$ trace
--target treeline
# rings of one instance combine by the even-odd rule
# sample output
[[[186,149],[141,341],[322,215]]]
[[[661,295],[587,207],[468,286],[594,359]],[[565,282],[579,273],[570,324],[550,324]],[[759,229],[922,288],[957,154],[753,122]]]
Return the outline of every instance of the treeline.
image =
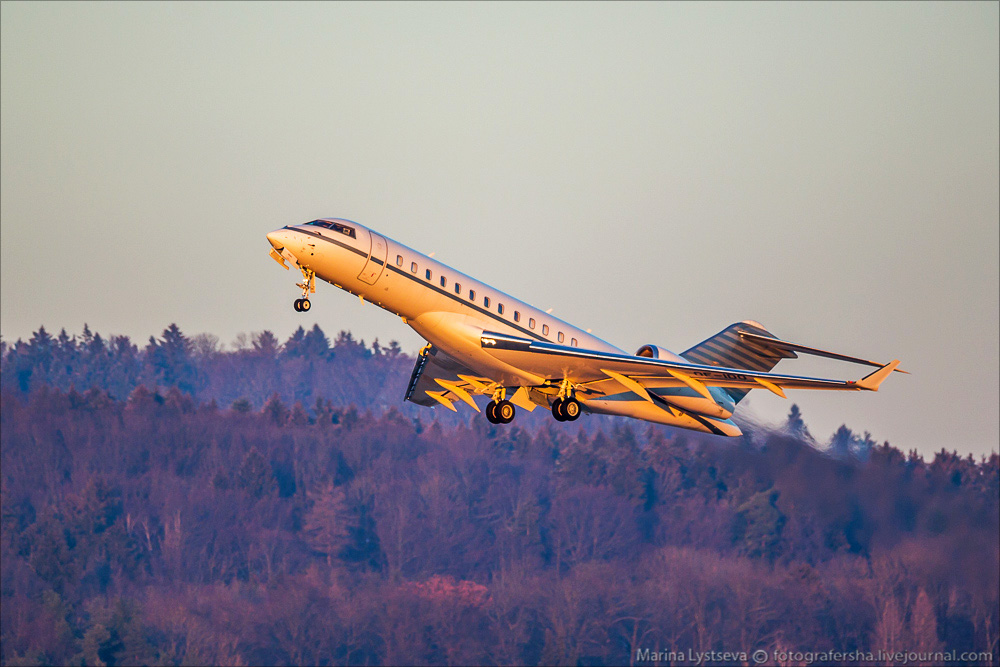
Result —
[[[217,337],[206,333],[189,338],[173,323],[157,338],[151,336],[141,349],[126,336],[114,335],[105,338],[85,326],[81,336],[69,335],[64,329],[54,337],[41,326],[28,341],[0,342],[0,387],[24,393],[39,387],[90,389],[98,388],[117,399],[126,399],[139,384],[151,389],[175,387],[200,402],[214,401],[227,408],[235,401],[244,400],[257,410],[274,394],[290,405],[296,402],[312,407],[320,397],[338,406],[356,404],[381,409],[401,404],[414,359],[402,353],[395,340],[385,347],[376,340],[370,347],[342,330],[332,344],[317,324],[307,331],[300,327],[283,344],[269,331],[239,336],[230,350],[224,350]]]
[[[0,660],[5,664],[633,664],[637,650],[668,651],[973,651],[999,653],[1000,457],[977,460],[941,450],[932,461],[847,433],[837,457],[812,447],[796,411],[786,432],[726,440],[623,420],[602,422],[589,430],[548,421],[495,427],[483,420],[439,422],[439,411],[396,409],[403,390],[361,387],[351,404],[352,379],[317,377],[344,367],[404,385],[413,360],[398,352],[370,350],[343,333],[332,347],[286,358],[288,344],[253,346],[200,359],[192,341],[180,335],[182,355],[152,358],[168,339],[166,334],[143,350],[103,340],[100,356],[131,348],[127,369],[91,362],[83,351],[67,365],[50,337],[49,358],[27,361],[29,341],[6,348],[0,373],[2,541],[0,545]],[[266,383],[261,358],[278,360],[292,393]],[[85,376],[131,388],[125,396],[79,379]],[[256,384],[216,385],[215,372]],[[340,393],[335,401],[319,393],[325,386]]]

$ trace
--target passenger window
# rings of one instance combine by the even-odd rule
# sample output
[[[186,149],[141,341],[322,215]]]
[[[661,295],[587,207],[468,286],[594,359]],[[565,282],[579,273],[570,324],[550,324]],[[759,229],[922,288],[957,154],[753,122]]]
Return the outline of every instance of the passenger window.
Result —
[[[454,286],[454,290],[456,294],[461,294],[461,284],[457,282],[456,282]]]
[[[557,336],[558,342],[562,343],[563,341],[564,343],[564,336],[563,332],[559,331]]]
[[[577,339],[576,338],[572,338],[571,341],[571,346],[576,347],[577,347],[578,343]]]
[[[441,287],[446,287],[447,285],[447,281],[446,277],[444,275],[440,276],[440,283]]]
[[[502,303],[498,303],[498,312],[501,316],[504,312],[504,306]]]
[[[475,300],[476,294],[474,290],[470,289],[469,292],[469,300],[474,302]]]
[[[534,318],[529,318],[529,328],[533,330],[534,329],[536,325],[535,320]]]
[[[425,276],[428,281],[431,280],[432,276],[432,272],[430,269],[426,269],[425,274]]]
[[[514,311],[514,320],[515,322],[519,322],[520,320],[520,315],[519,311]]]
[[[543,324],[542,329],[542,334],[546,336],[547,336],[549,331],[549,327],[547,324]]]
[[[483,303],[485,308],[489,308],[490,304],[490,298],[484,296],[484,298]]]
[[[403,264],[403,259],[402,255],[397,255],[396,264],[396,265],[401,267]]]
[[[411,266],[411,273],[412,273],[416,274],[418,269],[417,263],[412,261]]]

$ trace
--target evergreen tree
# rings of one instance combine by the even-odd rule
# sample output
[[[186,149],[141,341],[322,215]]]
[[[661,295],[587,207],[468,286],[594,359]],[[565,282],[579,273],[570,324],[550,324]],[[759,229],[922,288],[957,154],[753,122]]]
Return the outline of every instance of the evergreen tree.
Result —
[[[833,456],[840,459],[845,459],[852,456],[856,448],[857,438],[849,428],[842,424],[833,435],[828,448],[829,453]]]
[[[801,415],[800,409],[796,404],[792,404],[785,426],[785,430],[794,437],[803,441],[812,442],[813,439]]]
[[[303,339],[303,343],[305,352],[310,358],[325,359],[329,352],[329,343],[328,339],[318,324],[314,324],[308,333],[306,333]]]
[[[773,489],[755,494],[737,509],[733,525],[734,542],[749,556],[772,559],[777,556],[786,519],[783,513],[777,508],[776,503],[779,493]]]
[[[267,462],[256,447],[252,447],[245,457],[237,476],[237,485],[254,498],[260,498],[271,493],[276,490],[276,483],[271,469]]]
[[[299,326],[285,343],[283,347],[283,355],[289,358],[297,358],[305,356],[307,352],[305,342],[305,332],[302,326]]]
[[[145,351],[146,356],[150,363],[151,380],[157,384],[168,386],[176,386],[187,393],[193,393],[195,389],[195,369],[190,355],[191,351],[191,343],[175,324],[171,324],[163,331],[161,341],[151,337]]]
[[[252,346],[254,352],[259,355],[266,358],[275,358],[279,352],[280,344],[272,332],[266,330],[254,335]]]

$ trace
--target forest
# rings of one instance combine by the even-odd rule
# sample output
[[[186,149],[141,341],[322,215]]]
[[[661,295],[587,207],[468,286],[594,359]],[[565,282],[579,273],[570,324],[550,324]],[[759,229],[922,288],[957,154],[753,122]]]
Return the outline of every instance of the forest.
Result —
[[[0,660],[5,665],[408,665],[612,665],[685,664],[687,652],[769,652],[765,664],[807,664],[798,652],[912,652],[910,664],[939,664],[945,651],[954,664],[997,664],[1000,627],[1000,457],[959,456],[963,442],[944,442],[931,460],[843,426],[829,442],[815,442],[795,405],[781,428],[748,427],[744,438],[727,439],[621,419],[591,416],[563,425],[537,412],[497,426],[469,410],[457,414],[401,402],[414,360],[395,344],[368,344],[342,331],[332,342],[318,325],[280,341],[268,331],[240,337],[228,347],[211,335],[188,336],[172,325],[140,346],[124,336],[35,332],[28,341],[0,341],[0,550]]]

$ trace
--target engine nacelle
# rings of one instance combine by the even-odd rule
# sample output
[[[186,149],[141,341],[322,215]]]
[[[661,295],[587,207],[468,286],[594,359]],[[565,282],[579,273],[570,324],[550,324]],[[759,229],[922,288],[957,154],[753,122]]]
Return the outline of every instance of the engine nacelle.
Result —
[[[692,396],[690,390],[686,388],[679,392],[668,390],[663,390],[656,392],[660,398],[684,410],[726,419],[730,417],[735,409],[735,402],[732,398],[723,388],[709,386],[708,390],[714,400],[709,400],[700,395]],[[690,361],[666,349],[659,346],[649,344],[641,346],[635,356],[674,362],[691,363]]]
[[[670,361],[675,361],[685,363],[691,363],[678,355],[664,348],[654,345],[648,344],[640,347],[636,353],[636,356],[663,360]]]

